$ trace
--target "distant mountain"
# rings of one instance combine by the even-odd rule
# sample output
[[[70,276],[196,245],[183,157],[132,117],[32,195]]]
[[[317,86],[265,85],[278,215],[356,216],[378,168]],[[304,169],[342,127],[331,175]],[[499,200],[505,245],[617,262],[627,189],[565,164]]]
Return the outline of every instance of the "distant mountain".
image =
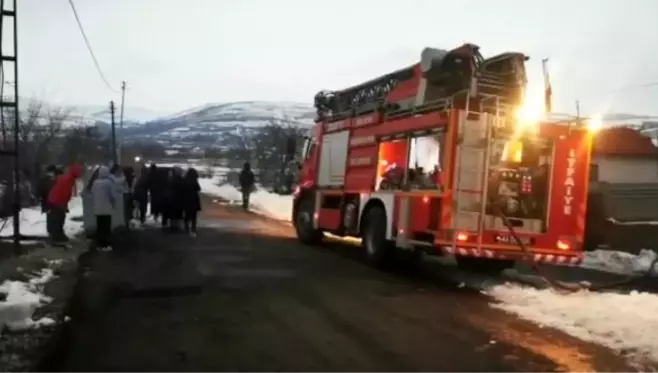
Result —
[[[74,106],[72,116],[74,120],[82,120],[86,122],[100,122],[111,123],[111,116],[109,106],[93,105]],[[146,109],[126,106],[124,114],[124,124],[137,124],[147,122],[167,114],[162,112],[158,112]],[[120,106],[117,106],[115,113],[115,122],[119,122],[121,110]]]
[[[282,102],[246,101],[245,102],[213,103],[193,108],[167,116],[163,116],[139,125],[128,126],[124,130],[125,138],[130,139],[148,138],[164,142],[179,142],[215,143],[225,136],[238,136],[255,131],[271,123],[276,123],[301,127],[310,127],[314,121],[315,111],[312,105],[300,103]]]

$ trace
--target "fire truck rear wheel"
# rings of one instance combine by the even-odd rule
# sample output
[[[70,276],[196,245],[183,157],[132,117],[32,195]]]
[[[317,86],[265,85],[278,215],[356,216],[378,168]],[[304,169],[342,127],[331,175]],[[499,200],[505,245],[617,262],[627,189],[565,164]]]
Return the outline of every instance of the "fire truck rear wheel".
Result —
[[[368,262],[376,266],[384,266],[389,264],[395,253],[393,243],[386,239],[387,222],[385,210],[380,207],[371,207],[366,213],[363,231],[362,232],[363,244]]]
[[[306,198],[298,204],[294,225],[298,239],[304,244],[309,245],[315,245],[320,243],[322,239],[322,233],[313,227],[313,200]]]

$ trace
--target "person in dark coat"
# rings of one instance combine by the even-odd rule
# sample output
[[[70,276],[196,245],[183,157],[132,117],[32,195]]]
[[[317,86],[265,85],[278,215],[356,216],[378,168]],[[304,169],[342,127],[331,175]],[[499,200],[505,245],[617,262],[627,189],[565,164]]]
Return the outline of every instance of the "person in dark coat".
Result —
[[[147,179],[147,191],[150,196],[150,213],[156,221],[162,216],[162,200],[164,183],[166,182],[162,176],[160,171],[155,164],[151,164],[148,174]]]
[[[163,201],[164,210],[163,211],[163,227],[175,232],[179,230],[180,222],[183,218],[183,207],[182,203],[183,195],[183,182],[182,169],[179,167],[175,167],[171,170],[169,179],[165,189],[165,195]]]
[[[239,176],[239,180],[241,188],[242,198],[242,205],[243,209],[247,210],[249,205],[249,199],[250,195],[253,191],[254,184],[255,178],[250,166],[250,162],[245,162]]]
[[[185,231],[193,237],[196,237],[197,227],[197,215],[201,208],[200,194],[201,189],[198,180],[198,172],[193,168],[189,168],[183,180],[183,185],[182,202],[184,218],[184,225]]]
[[[135,178],[135,173],[133,167],[130,166],[122,167],[127,187],[127,191],[124,195],[124,218],[126,223],[128,227],[134,216],[134,211],[135,205],[133,193],[133,189]]]
[[[137,178],[134,186],[133,197],[136,203],[138,210],[138,218],[141,224],[145,224],[148,204],[148,183],[150,176],[149,170],[144,164],[140,170],[139,176]]]

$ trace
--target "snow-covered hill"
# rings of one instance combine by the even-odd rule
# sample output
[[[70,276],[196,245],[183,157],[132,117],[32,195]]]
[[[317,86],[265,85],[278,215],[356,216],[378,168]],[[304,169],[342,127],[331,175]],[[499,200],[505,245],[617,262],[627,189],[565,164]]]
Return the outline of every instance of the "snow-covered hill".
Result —
[[[111,116],[109,106],[93,105],[84,105],[82,106],[77,106],[73,108],[72,119],[84,120],[86,122],[100,122],[111,123]],[[124,124],[138,124],[150,121],[167,114],[162,112],[158,112],[146,109],[127,106],[126,105],[124,115]],[[121,107],[117,105],[115,115],[115,121],[119,121]]]
[[[313,123],[315,112],[311,104],[280,102],[250,101],[246,102],[212,103],[190,109],[170,115],[161,117],[136,126],[131,126],[125,129],[126,138],[145,138],[156,139],[162,142],[173,142],[188,141],[200,143],[215,143],[223,137],[230,136],[240,136],[259,129],[271,123],[308,127]]]

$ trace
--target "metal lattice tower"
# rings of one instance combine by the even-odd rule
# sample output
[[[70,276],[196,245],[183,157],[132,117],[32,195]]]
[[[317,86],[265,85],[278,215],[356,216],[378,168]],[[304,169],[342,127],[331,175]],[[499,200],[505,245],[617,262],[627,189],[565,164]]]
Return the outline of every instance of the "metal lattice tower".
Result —
[[[12,183],[13,191],[12,195],[13,209],[13,237],[14,247],[17,254],[21,253],[20,237],[20,210],[21,206],[20,185],[19,133],[20,129],[18,62],[17,54],[18,48],[16,9],[17,11],[17,0],[0,0],[0,100],[0,118],[2,134],[2,147],[0,151],[0,156],[12,158],[13,178]],[[5,38],[7,27],[11,27],[12,41],[8,44]],[[6,95],[4,88],[7,84],[13,88],[13,95]],[[13,80],[7,79],[8,72],[13,70]],[[6,117],[11,118],[11,123],[7,123]],[[11,8],[6,7],[11,2]],[[10,163],[3,160],[3,164]],[[9,134],[12,138],[10,143]]]

